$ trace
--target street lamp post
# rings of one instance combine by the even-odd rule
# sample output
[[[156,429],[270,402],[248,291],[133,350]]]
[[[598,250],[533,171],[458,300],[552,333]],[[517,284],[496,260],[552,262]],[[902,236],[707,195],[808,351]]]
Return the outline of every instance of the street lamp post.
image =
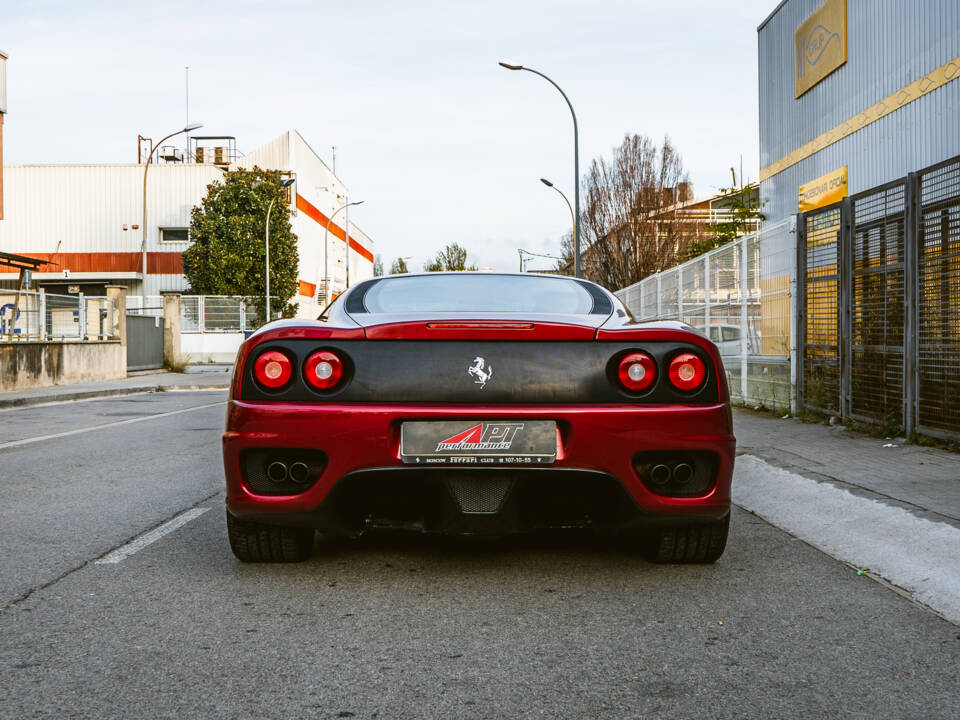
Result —
[[[525,70],[533,73],[545,79],[557,89],[567,103],[573,119],[574,139],[574,168],[575,180],[574,184],[575,196],[574,251],[574,267],[575,277],[580,277],[580,252],[579,247],[580,231],[580,194],[578,140],[578,128],[576,116],[571,102],[560,86],[545,74],[521,64],[506,60],[500,60],[499,65],[510,70]]]
[[[579,256],[578,231],[576,219],[573,209],[566,195],[549,180],[541,177],[540,181],[545,185],[557,191],[567,205],[571,215],[572,227],[574,236],[575,258],[575,276],[579,278]]]
[[[270,260],[269,256],[270,250],[269,242],[270,220],[270,215],[277,196],[274,196],[269,203],[266,215],[265,240],[265,267],[266,271],[265,294],[265,309],[266,313],[265,318],[265,322],[270,322],[270,279],[269,275],[270,269]],[[294,183],[295,179],[291,177],[280,180],[281,189],[289,187]]]
[[[141,301],[141,313],[146,304],[145,299],[146,298],[145,291],[147,272],[147,202],[147,173],[151,164],[154,150],[171,137],[203,127],[202,123],[192,123],[187,125],[183,128],[167,135],[156,144],[151,143],[150,151],[145,166],[143,184],[142,231],[142,244],[141,248],[142,264]]]
[[[329,289],[330,281],[328,267],[328,236],[329,226],[335,217],[340,211],[352,206],[361,204],[365,201],[347,202],[335,210],[328,219],[325,225],[324,244],[324,279],[326,296],[325,301],[329,303]],[[345,235],[346,240],[347,276],[347,285],[349,288],[349,233],[348,214],[347,216]]]

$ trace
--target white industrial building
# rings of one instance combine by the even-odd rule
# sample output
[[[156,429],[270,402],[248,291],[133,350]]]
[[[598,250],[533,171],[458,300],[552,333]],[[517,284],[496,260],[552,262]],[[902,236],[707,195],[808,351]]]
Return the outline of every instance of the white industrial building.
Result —
[[[145,295],[147,306],[158,305],[163,291],[187,291],[189,287],[182,270],[182,253],[189,245],[190,210],[201,203],[209,184],[222,179],[225,171],[236,166],[280,171],[296,179],[290,193],[291,224],[297,237],[300,262],[297,303],[300,317],[315,317],[326,300],[328,288],[333,297],[348,285],[373,276],[373,243],[354,223],[350,223],[348,252],[343,211],[330,223],[326,249],[324,245],[325,228],[331,215],[346,202],[347,189],[295,130],[290,130],[237,160],[216,148],[196,148],[189,157],[203,162],[182,162],[183,155],[161,153],[148,172],[147,197],[146,271],[141,256],[144,164],[58,165],[27,165],[2,168],[5,197],[4,223],[0,223],[0,250],[42,259],[49,262],[33,275],[33,285],[54,293],[104,296],[106,284],[126,284],[132,307]],[[17,275],[0,273],[0,287],[12,287]]]

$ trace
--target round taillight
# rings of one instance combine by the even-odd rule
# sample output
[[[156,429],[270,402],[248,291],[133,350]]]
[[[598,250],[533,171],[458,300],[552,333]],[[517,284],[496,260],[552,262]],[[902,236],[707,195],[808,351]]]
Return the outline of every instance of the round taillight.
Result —
[[[335,387],[343,377],[343,362],[335,353],[328,351],[319,351],[314,353],[307,359],[304,370],[305,378],[308,384],[312,387],[319,390],[329,390]]]
[[[691,391],[701,387],[706,377],[706,369],[701,359],[692,353],[684,353],[675,357],[670,363],[668,373],[669,380],[674,387],[682,391]]]
[[[652,386],[656,378],[656,366],[654,360],[647,354],[638,352],[627,355],[620,361],[618,369],[618,376],[623,387],[632,392],[637,392],[645,390]]]
[[[290,380],[292,376],[292,365],[289,359],[284,353],[277,351],[268,351],[261,354],[254,363],[254,375],[257,382],[262,386],[269,389],[278,389],[284,387]]]

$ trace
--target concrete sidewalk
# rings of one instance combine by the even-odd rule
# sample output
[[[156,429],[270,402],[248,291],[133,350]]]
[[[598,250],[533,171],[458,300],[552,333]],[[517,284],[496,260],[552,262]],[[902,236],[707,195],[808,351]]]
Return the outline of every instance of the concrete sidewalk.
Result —
[[[836,426],[824,426],[737,410],[733,420],[739,447],[732,492],[733,502],[852,567],[857,573],[890,585],[897,591],[960,626],[960,454],[906,443],[901,439],[875,438]]]
[[[221,368],[217,371],[195,370],[191,368],[187,373],[153,372],[135,374],[123,380],[93,383],[80,383],[0,393],[0,410],[12,408],[46,403],[68,401],[146,392],[227,389],[232,374]]]
[[[842,427],[802,422],[796,419],[782,419],[737,408],[734,412],[734,424],[738,453],[758,457],[774,465],[817,480],[834,482],[861,494],[868,494],[918,510],[936,514],[960,523],[960,454],[934,448],[908,444],[902,439],[887,439],[868,436]]]

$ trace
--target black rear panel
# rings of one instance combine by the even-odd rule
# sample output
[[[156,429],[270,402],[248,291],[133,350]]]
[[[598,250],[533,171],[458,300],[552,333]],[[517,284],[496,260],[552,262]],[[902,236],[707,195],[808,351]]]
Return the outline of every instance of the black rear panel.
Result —
[[[717,384],[711,358],[696,346],[673,342],[643,342],[639,343],[524,341],[438,341],[434,340],[352,341],[285,340],[262,343],[247,358],[241,393],[242,400],[312,401],[394,403],[536,404],[545,403],[712,403],[718,400]],[[310,354],[320,349],[336,351],[345,361],[344,381],[332,392],[322,393],[311,389],[302,378],[302,368]],[[657,379],[652,388],[637,396],[622,389],[617,380],[617,365],[625,354],[639,350],[649,353],[657,361]],[[252,371],[256,356],[269,350],[284,350],[292,360],[296,371],[289,386],[279,391],[265,391],[254,382]],[[706,384],[693,394],[676,392],[666,380],[668,362],[680,352],[691,352],[699,356],[708,370]]]

